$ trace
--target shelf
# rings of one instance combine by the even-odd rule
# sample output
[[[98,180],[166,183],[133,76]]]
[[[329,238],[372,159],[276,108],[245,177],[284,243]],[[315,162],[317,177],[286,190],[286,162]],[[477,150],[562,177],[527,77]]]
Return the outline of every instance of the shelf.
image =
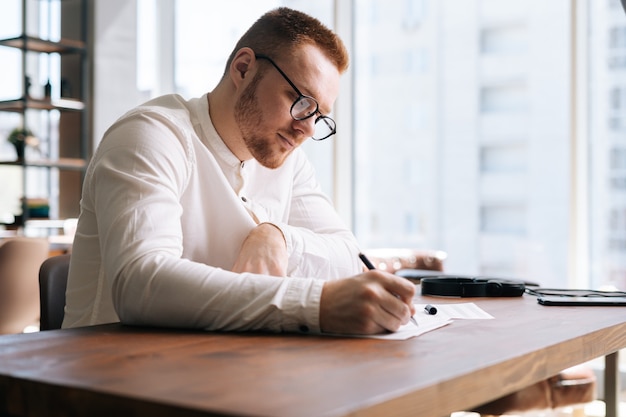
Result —
[[[17,99],[11,100],[0,101],[0,111],[18,112],[22,112],[27,109],[48,110],[82,111],[85,107],[84,103],[78,100],[65,98],[57,99],[44,99],[26,98],[22,97]]]
[[[57,42],[41,39],[36,37],[23,35],[22,36],[0,40],[0,46],[11,47],[34,52],[47,53],[85,53],[85,45],[82,41],[67,39],[62,39]]]
[[[13,175],[22,175],[21,188],[0,196],[0,200],[12,203],[21,196],[37,196],[48,200],[48,217],[55,218],[78,217],[81,188],[91,151],[91,97],[93,13],[92,0],[54,0],[55,6],[42,8],[39,0],[14,0],[21,5],[21,13],[14,7],[16,22],[22,21],[20,31],[0,37],[0,51],[15,53],[22,63],[5,63],[17,67],[20,76],[15,81],[21,92],[11,93],[15,86],[6,89],[0,100],[0,114],[12,122],[4,128],[26,127],[39,134],[45,153],[26,152],[26,158],[12,159],[15,154],[3,156],[0,166]],[[17,215],[13,225],[22,227],[38,215],[22,205],[22,213]],[[59,89],[37,86],[31,90],[31,80],[39,80],[40,76],[47,74],[50,86]],[[57,28],[53,37],[43,28]],[[37,31],[28,33],[29,28]]]
[[[45,159],[22,161],[17,160],[11,161],[0,161],[0,165],[11,166],[56,168],[68,170],[83,170],[87,165],[85,160],[76,158],[60,158],[55,160]]]

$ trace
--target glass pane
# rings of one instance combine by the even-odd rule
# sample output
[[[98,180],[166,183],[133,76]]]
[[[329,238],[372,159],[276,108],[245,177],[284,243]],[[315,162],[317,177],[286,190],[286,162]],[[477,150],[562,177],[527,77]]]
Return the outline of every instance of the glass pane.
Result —
[[[0,15],[0,39],[17,37],[22,33],[22,1],[18,0],[4,0],[2,4],[3,11]]]
[[[591,181],[590,186],[590,224],[591,278],[593,287],[618,288],[626,291],[626,20],[619,0],[611,0],[599,2],[590,2],[589,31],[589,75],[588,82],[590,118],[589,128]]]
[[[447,251],[446,271],[523,278],[550,288],[568,285],[568,243],[570,239],[571,156],[570,99],[571,64],[570,0],[548,1],[486,0],[479,2],[437,0],[357,0],[355,10],[355,161],[355,231],[363,247],[409,247]]]
[[[27,94],[33,98],[43,98],[45,85],[51,80],[59,79],[60,59],[58,54],[44,54],[33,52],[25,52],[18,48],[2,46],[0,50],[0,61],[2,65],[2,77],[0,77],[0,101],[16,100]],[[50,111],[29,110],[25,112],[0,112],[0,162],[14,161],[18,158],[17,149],[7,140],[14,129],[26,128],[32,133],[25,150],[25,158],[29,161],[51,158],[51,141],[58,124],[58,113]],[[0,39],[13,38],[26,34],[44,39],[55,40],[60,39],[60,0],[51,0],[44,2],[31,0],[26,1],[27,17],[26,28],[23,27],[23,2],[19,0],[7,0],[2,2],[2,12],[0,16]],[[2,197],[0,201],[0,224],[13,223],[16,216],[22,216],[22,198],[48,200],[53,200],[51,175],[49,169],[39,168],[28,168],[0,165],[0,176],[3,182]],[[51,93],[54,97],[58,97],[58,89],[55,85]],[[57,215],[57,211],[53,210],[47,214],[51,216]],[[26,87],[23,71],[26,62]]]

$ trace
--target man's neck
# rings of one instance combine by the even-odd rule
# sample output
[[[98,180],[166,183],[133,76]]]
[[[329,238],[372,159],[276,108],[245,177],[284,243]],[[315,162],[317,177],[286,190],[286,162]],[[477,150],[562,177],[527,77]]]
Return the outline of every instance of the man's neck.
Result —
[[[214,127],[221,139],[233,154],[241,161],[249,160],[253,157],[249,152],[241,136],[241,133],[234,118],[234,105],[224,94],[219,84],[215,89],[207,94],[208,105],[209,109],[209,116]]]

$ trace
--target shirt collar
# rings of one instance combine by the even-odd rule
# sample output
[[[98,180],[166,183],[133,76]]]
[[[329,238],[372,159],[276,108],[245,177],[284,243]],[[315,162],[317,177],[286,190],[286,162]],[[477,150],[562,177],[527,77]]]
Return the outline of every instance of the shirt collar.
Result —
[[[235,167],[241,165],[241,161],[231,152],[217,132],[211,120],[209,110],[208,93],[202,96],[198,103],[197,113],[203,135],[202,140],[215,156],[221,159],[225,164],[234,168]]]

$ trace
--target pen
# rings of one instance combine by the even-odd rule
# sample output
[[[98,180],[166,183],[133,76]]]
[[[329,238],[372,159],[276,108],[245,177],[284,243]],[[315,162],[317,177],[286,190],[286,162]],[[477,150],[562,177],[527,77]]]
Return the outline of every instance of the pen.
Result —
[[[368,269],[369,270],[375,270],[376,268],[366,256],[365,254],[361,253],[359,253],[359,257],[364,264]],[[417,322],[413,316],[411,316],[410,319],[412,323],[416,326],[418,326]]]
[[[359,253],[359,255],[358,255],[361,260],[368,269],[369,270],[374,270],[376,269],[374,265],[371,262],[363,253]]]

